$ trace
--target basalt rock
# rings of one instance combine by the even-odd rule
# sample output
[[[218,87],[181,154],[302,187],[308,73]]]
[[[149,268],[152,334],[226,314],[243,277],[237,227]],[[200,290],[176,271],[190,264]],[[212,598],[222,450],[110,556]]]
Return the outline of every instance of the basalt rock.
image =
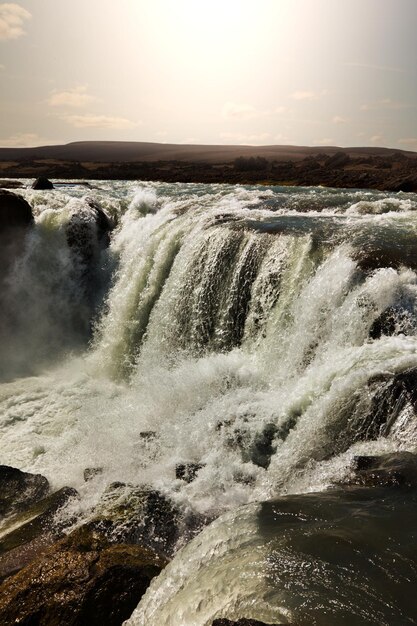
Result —
[[[23,472],[18,469],[8,466],[2,465],[0,468],[0,517],[6,516],[21,511],[45,497],[49,490],[49,484],[47,479],[39,474],[32,474]]]
[[[179,538],[180,511],[164,495],[155,490],[144,487],[136,487],[122,483],[113,483],[106,491],[96,508],[92,522],[94,527],[104,533],[112,541],[145,545],[164,554],[171,555]]]
[[[204,465],[197,463],[181,463],[176,465],[175,471],[175,475],[177,479],[183,480],[188,483],[191,483],[196,477],[200,469],[204,468]]]
[[[82,527],[52,547],[37,560],[0,585],[0,623],[4,626],[19,624],[35,626],[107,626],[119,626],[130,616],[154,576],[158,575],[167,562],[151,550],[135,545],[113,545],[100,533],[89,527]]]
[[[44,176],[39,176],[32,185],[32,189],[39,190],[50,190],[54,189],[54,186],[50,180]]]
[[[28,202],[21,196],[5,189],[0,189],[0,235],[11,229],[22,228],[26,228],[33,223],[33,216],[32,209]]]
[[[17,572],[40,555],[52,544],[62,537],[64,529],[74,521],[66,517],[59,521],[54,518],[58,511],[67,504],[70,499],[79,497],[77,491],[69,487],[65,487],[28,508],[22,513],[12,516],[8,521],[3,529],[3,535],[0,541],[0,580]],[[6,532],[10,527],[10,532]]]
[[[66,233],[68,245],[78,251],[87,264],[94,257],[95,248],[104,248],[108,246],[109,242],[109,235],[114,225],[111,220],[95,200],[91,198],[84,198],[83,205],[79,209],[74,211],[67,226]]]
[[[385,454],[378,456],[360,456],[354,457],[353,464],[353,475],[348,479],[347,484],[352,485],[357,485],[369,487],[388,487],[392,486],[417,487],[417,455],[407,452],[398,452]]]

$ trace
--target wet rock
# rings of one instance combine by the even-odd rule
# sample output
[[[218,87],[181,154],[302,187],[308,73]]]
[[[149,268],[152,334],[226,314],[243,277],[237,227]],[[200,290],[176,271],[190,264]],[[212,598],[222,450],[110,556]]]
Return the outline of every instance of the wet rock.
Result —
[[[374,339],[378,339],[382,336],[395,336],[400,334],[409,335],[414,334],[415,330],[415,321],[411,312],[407,310],[393,307],[388,307],[372,324],[369,333],[370,338]]]
[[[278,431],[277,426],[273,423],[267,423],[260,432],[256,434],[249,450],[250,458],[253,463],[258,466],[267,469],[270,463],[271,457],[275,452],[276,448],[273,444],[274,439]]]
[[[23,188],[24,186],[22,182],[17,180],[3,179],[1,180],[0,181],[0,188],[5,189],[14,189]]]
[[[49,484],[47,479],[39,474],[32,474],[23,472],[13,467],[2,465],[0,468],[0,517],[9,515],[16,512],[21,511],[45,497],[49,490]]]
[[[29,226],[33,223],[33,216],[32,209],[28,202],[21,196],[5,189],[0,189],[0,233],[17,228],[25,228]]]
[[[110,239],[109,235],[113,227],[113,223],[103,210],[95,200],[87,197],[84,200],[82,207],[78,210],[74,211],[68,223],[66,231],[67,242],[70,248],[75,250],[86,265],[90,264],[93,259],[99,250],[108,246]]]
[[[358,416],[360,422],[356,437],[356,440],[369,440],[376,439],[381,436],[385,437],[389,434],[398,417],[408,405],[415,415],[417,415],[417,368],[412,368],[386,380],[376,381],[370,381],[370,389],[376,388],[368,413],[364,416]]]
[[[143,431],[139,433],[139,436],[142,440],[147,441],[155,440],[157,438],[157,434],[156,431]]]
[[[83,475],[85,483],[86,482],[88,482],[97,476],[103,473],[103,468],[99,467],[93,467],[91,468],[87,468],[85,469]]]
[[[353,474],[346,483],[350,485],[357,485],[369,487],[373,487],[377,486],[384,487],[394,486],[417,487],[417,455],[407,452],[398,452],[375,456],[362,456],[354,457],[352,470]]]
[[[63,530],[74,521],[66,518],[58,522],[55,518],[58,511],[68,503],[70,499],[79,497],[77,491],[68,487],[64,487],[30,507],[23,513],[13,516],[2,530],[3,534],[0,540],[0,578],[4,578],[19,571],[58,539],[62,537]]]
[[[39,176],[32,185],[32,189],[39,190],[50,190],[54,189],[54,187],[52,183],[48,178],[44,176]]]
[[[195,463],[182,463],[176,465],[175,471],[175,475],[177,479],[183,480],[188,483],[190,483],[196,478],[197,474],[204,466],[203,464]]]
[[[223,618],[221,619],[215,619],[212,626],[278,626],[278,624],[267,624],[264,622],[260,622],[255,619],[245,619],[245,618],[235,621],[228,619]]]
[[[169,499],[157,491],[146,487],[136,487],[122,483],[113,483],[106,491],[96,508],[92,522],[94,527],[104,532],[113,541],[145,545],[162,553],[171,555],[179,537],[180,512]]]
[[[154,576],[158,575],[166,564],[165,560],[150,550],[136,545],[113,545],[99,533],[89,527],[82,527],[55,545],[39,558],[0,586],[0,623],[6,626],[17,623],[35,626],[102,626],[119,626],[130,616]]]

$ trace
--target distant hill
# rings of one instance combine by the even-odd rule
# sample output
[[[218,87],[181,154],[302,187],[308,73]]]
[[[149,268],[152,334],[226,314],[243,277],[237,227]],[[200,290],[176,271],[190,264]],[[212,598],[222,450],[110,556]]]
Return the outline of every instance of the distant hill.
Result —
[[[276,145],[268,146],[222,145],[191,145],[136,142],[126,142],[86,141],[60,145],[24,148],[0,148],[0,161],[50,159],[62,161],[86,161],[99,163],[118,162],[145,162],[170,161],[221,163],[228,163],[240,156],[251,157],[261,156],[269,160],[284,161],[299,161],[309,156],[318,155],[332,155],[338,152],[343,152],[352,157],[356,156],[369,157],[387,157],[396,154],[417,158],[417,153],[408,151],[373,147],[343,148],[331,146],[327,147],[312,147]]]

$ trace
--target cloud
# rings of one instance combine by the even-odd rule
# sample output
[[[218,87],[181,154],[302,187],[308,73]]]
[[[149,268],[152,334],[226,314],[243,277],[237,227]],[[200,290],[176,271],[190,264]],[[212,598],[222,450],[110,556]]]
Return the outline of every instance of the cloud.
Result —
[[[231,141],[240,144],[256,144],[268,142],[271,138],[270,134],[265,132],[257,134],[249,134],[228,132],[224,132],[219,135],[222,140],[229,142]]]
[[[187,145],[191,144],[195,144],[198,142],[197,138],[193,137],[188,137],[180,141],[181,144]]]
[[[65,115],[60,118],[75,128],[99,128],[106,129],[125,130],[134,128],[138,126],[140,122],[134,122],[125,118],[102,115],[86,114],[82,115]]]
[[[281,114],[287,112],[287,107],[283,106],[279,106],[275,108],[274,113],[279,114]]]
[[[379,143],[384,142],[384,138],[383,135],[377,134],[374,135],[370,137],[370,141],[373,143]]]
[[[295,100],[315,100],[319,97],[318,96],[315,92],[311,91],[297,91],[292,94],[291,93],[291,98]]]
[[[25,9],[19,5],[14,3],[0,3],[0,40],[11,40],[16,39],[25,34],[23,27],[25,20],[31,19],[31,14]]]
[[[384,66],[372,64],[362,63],[348,62],[343,64],[346,66],[353,67],[364,69],[367,69],[387,72],[404,73],[406,71],[402,68],[388,66]]]
[[[332,146],[335,144],[335,140],[332,138],[322,138],[320,139],[316,139],[312,142],[316,145],[325,146]]]
[[[5,69],[5,65],[4,64],[0,64],[0,71],[6,70]]]
[[[81,108],[97,99],[87,93],[87,86],[78,86],[64,91],[53,91],[47,101],[48,105],[54,107],[58,107],[62,106],[67,107]]]
[[[332,123],[338,125],[342,124],[346,124],[348,121],[348,119],[337,115],[332,118]]]
[[[398,101],[394,101],[388,98],[385,98],[375,102],[362,104],[360,107],[360,110],[365,111],[371,111],[380,109],[384,110],[402,110],[416,107],[414,105],[409,103]]]
[[[403,138],[398,140],[398,144],[405,146],[414,150],[417,150],[417,137],[411,137],[407,138]]]
[[[240,103],[228,102],[224,104],[222,111],[222,116],[227,119],[250,119],[259,116],[259,112],[251,105],[244,103]]]
[[[50,145],[60,143],[59,141],[55,140],[46,139],[41,137],[35,133],[18,133],[8,138],[4,139],[0,139],[0,146],[5,147],[30,147],[42,145]]]

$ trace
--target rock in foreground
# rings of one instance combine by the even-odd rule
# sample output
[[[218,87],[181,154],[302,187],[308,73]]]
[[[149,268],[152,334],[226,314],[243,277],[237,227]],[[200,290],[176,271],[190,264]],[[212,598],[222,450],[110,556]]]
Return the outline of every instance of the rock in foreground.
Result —
[[[153,577],[159,574],[166,562],[152,551],[139,546],[129,545],[112,545],[102,535],[87,527],[82,527],[57,544],[39,559],[8,580],[0,586],[0,623],[4,626],[15,624],[25,624],[33,626],[118,626],[130,616]]]
[[[26,227],[33,222],[33,216],[31,207],[27,201],[23,197],[19,195],[4,189],[0,189],[0,233],[16,227]]]
[[[37,474],[29,474],[12,467],[2,465],[0,468],[0,517],[5,516],[24,509],[37,502],[46,496],[49,490],[49,484],[47,479],[41,475]]]

